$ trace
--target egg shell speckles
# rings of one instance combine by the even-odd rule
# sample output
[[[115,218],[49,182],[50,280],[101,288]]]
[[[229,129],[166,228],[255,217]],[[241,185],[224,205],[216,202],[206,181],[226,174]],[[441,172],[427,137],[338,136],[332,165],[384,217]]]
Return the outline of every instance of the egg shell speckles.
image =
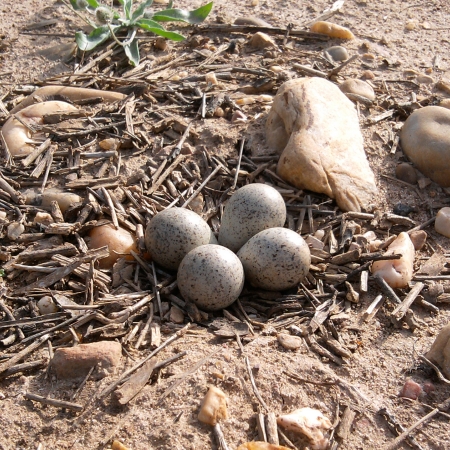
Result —
[[[236,252],[253,236],[263,230],[274,227],[280,227],[284,225],[286,218],[286,208],[285,203],[280,193],[275,189],[267,185],[259,183],[253,183],[245,186],[237,190],[226,204],[219,233],[219,244],[224,246],[235,252]]]
[[[185,256],[196,247],[207,244],[216,244],[217,241],[208,225],[199,215],[192,211],[182,208],[171,208],[160,212],[151,220],[147,227],[145,234],[145,243],[152,259],[162,266],[168,269],[176,270]]]
[[[303,280],[309,270],[311,262],[311,257],[309,248],[303,238],[294,231],[284,228],[277,227],[262,231],[253,237],[241,248],[237,254],[243,265],[246,278],[254,287],[275,291],[288,289],[294,287]]]
[[[223,309],[232,304],[239,296],[243,288],[244,282],[244,270],[239,259],[233,252],[226,248],[219,245],[202,245],[189,252],[180,264],[177,277],[178,285],[181,294],[185,300],[193,302],[201,309],[212,311]]]

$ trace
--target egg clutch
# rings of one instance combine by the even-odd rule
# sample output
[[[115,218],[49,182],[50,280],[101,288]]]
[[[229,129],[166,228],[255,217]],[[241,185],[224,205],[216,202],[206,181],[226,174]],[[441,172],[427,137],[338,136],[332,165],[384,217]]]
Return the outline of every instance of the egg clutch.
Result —
[[[283,228],[286,218],[286,208],[284,200],[277,190],[265,184],[253,183],[238,189],[231,197],[225,206],[218,241],[209,226],[197,213],[186,209],[174,207],[160,212],[152,218],[145,232],[145,243],[151,259],[166,269],[177,270],[178,287],[183,298],[196,304],[199,308],[209,311],[224,309],[238,299],[246,280],[254,287],[269,290],[285,290],[296,286],[304,279],[310,268],[311,258],[309,247],[301,236],[289,229]]]

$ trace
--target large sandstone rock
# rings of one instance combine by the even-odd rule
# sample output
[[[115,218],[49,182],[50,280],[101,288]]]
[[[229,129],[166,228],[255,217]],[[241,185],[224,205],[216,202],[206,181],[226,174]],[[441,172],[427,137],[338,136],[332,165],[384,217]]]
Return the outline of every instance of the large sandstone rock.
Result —
[[[95,366],[94,377],[101,378],[110,374],[120,362],[122,350],[121,344],[113,341],[100,341],[98,342],[78,345],[74,347],[62,348],[57,349],[51,362],[51,367],[56,374],[58,379],[73,379],[82,378],[86,376],[91,368]]]
[[[404,152],[413,163],[422,173],[435,182],[444,187],[450,187],[450,110],[446,108],[438,106],[428,106],[416,111],[408,117],[401,131],[401,144]]]
[[[441,368],[444,375],[448,378],[450,378],[450,323],[443,328],[442,328],[431,347],[428,353],[425,355],[427,359],[436,364]]]
[[[296,187],[328,195],[336,200],[340,208],[345,211],[359,211],[370,203],[372,197],[377,191],[373,173],[367,161],[363,146],[363,140],[355,107],[336,85],[321,78],[303,78],[289,81],[283,84],[276,95],[266,125],[266,134],[268,145],[281,154],[277,169],[278,175]]]

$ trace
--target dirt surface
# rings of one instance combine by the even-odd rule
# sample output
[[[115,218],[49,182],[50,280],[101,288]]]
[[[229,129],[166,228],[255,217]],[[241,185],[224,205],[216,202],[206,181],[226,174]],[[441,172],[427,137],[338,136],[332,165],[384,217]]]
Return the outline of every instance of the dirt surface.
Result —
[[[430,2],[420,1],[380,0],[376,2],[346,1],[343,9],[328,20],[352,29],[357,39],[320,41],[289,38],[283,47],[283,35],[274,36],[279,49],[251,50],[246,43],[252,33],[203,32],[211,40],[197,48],[181,43],[172,43],[164,53],[155,49],[151,40],[142,45],[142,60],[148,62],[148,94],[156,93],[169,80],[208,73],[214,64],[259,70],[276,65],[282,68],[285,79],[303,76],[292,64],[312,65],[325,72],[333,68],[321,51],[333,45],[342,45],[359,58],[340,71],[334,82],[366,76],[375,89],[377,99],[371,107],[358,106],[368,159],[375,174],[379,191],[371,211],[392,212],[398,202],[415,208],[409,217],[420,225],[434,216],[440,207],[448,205],[450,192],[431,182],[422,188],[397,182],[394,167],[405,159],[400,148],[392,152],[396,134],[406,118],[414,108],[435,103],[449,95],[436,89],[436,84],[450,69],[449,4],[446,0]],[[186,357],[162,370],[128,406],[120,407],[108,397],[98,400],[99,393],[122,373],[151,352],[148,345],[135,350],[135,341],[123,345],[126,350],[117,373],[101,380],[89,379],[75,401],[86,408],[80,413],[45,405],[25,399],[26,392],[69,401],[80,383],[59,381],[44,368],[0,380],[0,449],[86,449],[109,448],[115,438],[131,449],[218,449],[212,428],[197,421],[200,403],[210,384],[220,387],[227,394],[229,418],[220,424],[230,449],[235,449],[242,443],[257,439],[256,414],[265,410],[254,395],[243,355],[235,339],[219,339],[205,325],[193,325],[192,330],[158,354],[159,361],[186,350]],[[334,329],[352,354],[340,366],[312,352],[304,343],[298,351],[287,351],[278,344],[276,332],[288,332],[286,318],[275,314],[270,325],[242,338],[258,391],[270,410],[278,415],[306,406],[319,409],[334,423],[348,405],[356,414],[351,430],[339,447],[348,450],[384,448],[397,436],[379,410],[386,409],[405,430],[450,396],[450,389],[419,359],[429,348],[439,330],[450,321],[449,305],[441,303],[437,313],[416,305],[411,306],[420,324],[416,329],[394,327],[388,317],[394,306],[388,300],[373,319],[365,323],[363,313],[379,292],[373,283],[357,305],[341,305],[342,316],[324,324]],[[107,76],[124,76],[131,67],[108,67],[108,60],[96,82],[69,76],[91,59],[72,59],[73,33],[84,25],[63,3],[34,0],[2,0],[0,7],[0,95],[8,111],[30,92],[27,86],[73,81],[92,87],[109,88]],[[193,154],[200,149],[229,158],[236,158],[240,138],[247,137],[246,155],[269,154],[263,132],[268,105],[256,103],[241,108],[249,121],[231,124],[231,117],[214,117],[195,122],[188,143]],[[274,26],[285,27],[291,22],[296,30],[315,19],[332,3],[324,1],[307,2],[267,1],[233,3],[217,0],[207,23],[231,23],[238,17],[257,16]],[[449,415],[437,415],[413,432],[417,449],[450,449]],[[138,169],[148,170],[148,157],[156,161],[174,147],[159,149],[160,136],[148,135],[153,146],[130,159],[125,157],[120,174],[130,176]],[[416,270],[435,252],[450,253],[449,241],[436,233],[432,227],[427,227],[428,245],[416,255]],[[398,395],[407,378],[434,385],[434,391],[412,402]],[[227,93],[234,99],[246,97],[241,86],[253,84],[240,73],[239,78],[221,81],[217,89]],[[205,48],[211,56],[228,47],[231,39],[238,39],[235,53],[222,53],[209,61],[182,59]],[[395,106],[395,116],[371,124],[367,119]],[[5,289],[5,302],[13,309],[26,304],[27,298],[16,299]],[[162,325],[162,341],[167,340],[179,327],[168,321]],[[23,275],[19,280],[4,280],[3,287],[11,289],[32,282]],[[290,432],[286,433],[297,449],[307,448],[308,442]],[[49,360],[45,345],[26,360]],[[407,69],[432,77],[430,84],[420,83]],[[148,309],[143,310],[130,326],[147,323]],[[175,7],[199,7],[198,1],[181,1]],[[278,78],[272,89],[257,94],[274,95],[282,80]],[[176,118],[186,118],[181,107],[170,109]],[[378,236],[383,239],[403,229],[398,227]],[[178,380],[183,382],[164,398],[163,394]],[[51,177],[53,185],[66,183],[68,179]],[[42,27],[30,25],[54,19],[55,23]],[[362,221],[363,232],[372,229],[369,221]],[[156,70],[179,57],[180,63]],[[149,289],[144,276],[139,287]],[[162,120],[164,112],[148,120]],[[297,375],[298,379],[286,375],[286,370]],[[253,308],[254,320],[262,320]],[[404,440],[398,448],[410,448]],[[11,245],[4,237],[1,245]],[[190,28],[180,30],[188,36]],[[290,447],[281,437],[279,442]]]

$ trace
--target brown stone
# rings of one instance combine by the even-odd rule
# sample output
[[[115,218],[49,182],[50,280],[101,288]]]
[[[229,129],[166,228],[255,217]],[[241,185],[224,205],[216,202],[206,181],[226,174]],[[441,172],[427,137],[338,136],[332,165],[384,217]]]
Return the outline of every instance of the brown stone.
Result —
[[[301,189],[306,189],[325,194],[336,200],[340,208],[345,211],[359,211],[370,203],[377,190],[373,173],[365,155],[359,121],[354,104],[332,83],[319,77],[295,79],[284,83],[280,88],[275,98],[266,123],[266,136],[269,147],[281,154],[277,168],[277,174],[291,184]]]
[[[278,341],[282,347],[288,350],[293,350],[293,351],[297,350],[302,346],[303,342],[303,340],[299,337],[283,333],[281,333],[277,335],[277,337]]]
[[[402,163],[398,165],[397,166],[395,172],[396,178],[407,183],[415,185],[417,182],[417,175],[415,170],[410,164],[406,163]]]
[[[177,324],[180,324],[184,323],[184,314],[182,310],[176,306],[172,306],[170,310],[170,321]]]
[[[414,381],[410,379],[407,379],[399,395],[401,397],[408,398],[413,400],[417,400],[422,392],[422,389],[420,385]]]
[[[426,232],[422,230],[417,230],[419,231],[415,231],[410,234],[410,238],[413,244],[416,251],[421,250],[425,244],[427,239],[427,234]]]
[[[257,32],[250,38],[249,42],[249,46],[255,49],[261,49],[270,47],[274,47],[276,48],[277,46],[273,40],[270,36],[266,34],[261,32]]]
[[[401,144],[404,152],[408,157],[421,172],[435,182],[444,187],[450,187],[450,110],[439,106],[427,106],[416,111],[408,117],[401,131]]]
[[[91,368],[96,366],[94,373],[99,379],[110,374],[121,360],[122,347],[120,343],[112,341],[101,341],[96,343],[82,344],[73,347],[57,349],[51,362],[51,367],[55,372],[59,379],[73,379],[82,378],[86,376]]]

